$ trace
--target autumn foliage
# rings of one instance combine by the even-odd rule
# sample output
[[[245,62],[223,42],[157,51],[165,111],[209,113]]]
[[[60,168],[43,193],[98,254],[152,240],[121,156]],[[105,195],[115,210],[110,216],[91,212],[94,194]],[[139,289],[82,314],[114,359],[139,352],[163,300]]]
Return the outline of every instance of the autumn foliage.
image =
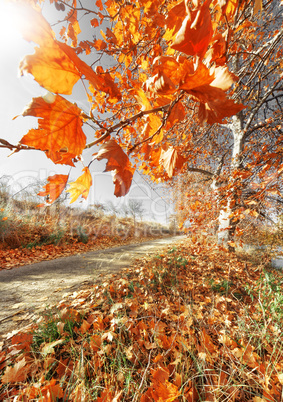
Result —
[[[142,259],[124,272],[104,278],[101,284],[79,292],[61,301],[54,312],[48,310],[36,324],[31,324],[27,330],[13,335],[0,352],[0,373],[1,377],[0,398],[9,400],[70,401],[139,401],[143,402],[180,401],[233,401],[238,402],[249,400],[253,402],[269,401],[280,402],[282,397],[283,370],[282,339],[279,334],[282,327],[282,314],[280,303],[282,288],[282,277],[272,281],[262,269],[262,264],[256,266],[245,260],[219,250],[214,246],[194,239],[164,251],[151,260]]]
[[[282,65],[282,19],[279,2],[275,0],[263,5],[261,0],[164,1],[95,1],[91,8],[75,0],[60,1],[46,0],[48,19],[55,13],[58,21],[51,26],[41,10],[42,1],[11,0],[22,19],[21,27],[24,38],[36,45],[34,54],[26,56],[20,63],[20,72],[32,74],[35,80],[49,92],[46,96],[35,98],[22,114],[38,118],[38,129],[31,129],[15,146],[2,138],[0,145],[16,151],[31,149],[43,151],[54,163],[72,166],[82,165],[83,175],[69,185],[73,201],[80,196],[86,198],[92,183],[87,172],[92,173],[92,164],[94,160],[107,159],[106,171],[112,171],[116,197],[128,194],[135,169],[139,169],[156,181],[168,181],[181,172],[192,172],[196,169],[210,176],[217,194],[215,203],[221,218],[221,210],[226,210],[227,220],[225,231],[237,224],[244,214],[263,215],[269,207],[264,194],[281,198],[281,188],[266,177],[282,171],[281,149],[282,133],[280,122],[282,94],[280,85]],[[67,184],[60,175],[51,177],[42,193],[48,203],[53,202]],[[74,87],[85,93],[86,111],[65,97],[73,93]],[[93,159],[83,161],[88,149],[94,147]],[[251,200],[256,203],[249,209]],[[278,183],[281,174],[277,173]],[[262,149],[267,151],[263,157]]]
[[[91,14],[96,17],[87,21],[93,29],[108,21],[106,32],[101,32],[103,39],[78,41],[80,30],[76,0],[64,4],[68,11],[65,18],[66,24],[59,33],[60,42],[34,1],[17,1],[18,12],[25,17],[22,28],[24,39],[36,43],[35,53],[24,58],[20,64],[20,73],[29,72],[39,84],[56,95],[33,99],[22,116],[36,116],[39,122],[38,129],[31,129],[21,140],[16,149],[35,149],[43,151],[54,163],[74,166],[81,158],[84,149],[102,142],[102,146],[97,155],[97,159],[108,158],[107,170],[114,170],[115,196],[125,195],[129,189],[136,164],[132,167],[126,153],[145,161],[141,166],[163,167],[169,177],[181,169],[187,159],[182,154],[182,148],[173,146],[166,138],[176,134],[175,125],[186,118],[188,102],[198,105],[198,118],[201,123],[218,123],[242,110],[244,106],[227,97],[227,91],[238,78],[230,73],[225,63],[228,40],[228,34],[218,32],[223,24],[233,20],[235,13],[244,8],[246,2],[222,5],[216,1],[202,3],[174,2],[169,5],[162,1],[155,2],[119,3],[108,0],[105,4],[97,2]],[[88,113],[61,96],[71,94],[74,86],[79,80],[83,82],[90,108]],[[93,51],[98,55],[104,52],[113,56],[114,65],[108,71],[98,64],[94,69],[81,58],[83,54],[89,55]],[[53,202],[60,193],[63,186],[62,176],[55,176],[42,194]],[[83,126],[90,122],[98,126],[95,135],[97,139],[87,146]],[[71,184],[71,191],[85,198],[87,191],[81,185],[82,179]],[[110,119],[100,119],[99,114],[111,114]],[[84,185],[91,187],[91,181],[87,180]],[[85,174],[90,164],[83,168]],[[116,140],[109,137],[116,134]],[[142,45],[146,49],[140,52]],[[256,2],[254,9],[259,8]]]

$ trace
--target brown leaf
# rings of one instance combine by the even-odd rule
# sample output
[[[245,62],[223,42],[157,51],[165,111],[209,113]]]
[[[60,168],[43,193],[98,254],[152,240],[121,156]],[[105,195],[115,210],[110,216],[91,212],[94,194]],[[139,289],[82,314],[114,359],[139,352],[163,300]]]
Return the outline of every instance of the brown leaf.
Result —
[[[1,382],[4,384],[11,383],[24,382],[27,377],[27,375],[29,367],[26,367],[26,362],[25,358],[24,358],[19,361],[12,367],[6,367],[5,373],[2,377]]]

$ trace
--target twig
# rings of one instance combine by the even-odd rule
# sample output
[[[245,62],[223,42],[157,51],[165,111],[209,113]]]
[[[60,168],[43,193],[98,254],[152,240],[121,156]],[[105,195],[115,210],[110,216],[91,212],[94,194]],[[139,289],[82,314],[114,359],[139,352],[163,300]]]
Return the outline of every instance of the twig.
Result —
[[[148,359],[148,363],[146,367],[140,384],[137,392],[134,397],[133,402],[137,402],[136,401],[138,397],[138,394],[142,387],[145,380],[145,377],[148,370],[150,366],[151,362],[151,355],[153,350],[151,348]]]
[[[9,318],[13,317],[14,316],[25,312],[25,310],[19,310],[19,311],[9,315],[1,319],[0,318],[0,322],[2,322]]]

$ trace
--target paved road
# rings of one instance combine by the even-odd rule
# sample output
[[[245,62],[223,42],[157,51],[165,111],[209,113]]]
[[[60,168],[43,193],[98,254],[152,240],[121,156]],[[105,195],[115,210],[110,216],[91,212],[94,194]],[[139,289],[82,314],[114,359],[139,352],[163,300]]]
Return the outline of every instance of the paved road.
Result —
[[[132,260],[137,258],[156,253],[158,249],[163,248],[169,244],[182,240],[186,237],[184,236],[174,236],[176,237],[164,238],[143,243],[124,246],[90,252],[69,257],[59,258],[55,260],[44,261],[30,265],[19,267],[15,269],[0,271],[0,288],[1,292],[0,303],[0,339],[8,332],[14,329],[19,325],[29,321],[33,312],[43,310],[47,305],[51,305],[61,300],[64,294],[69,292],[73,292],[85,286],[91,285],[97,281],[100,274],[117,272],[122,268],[129,266]]]

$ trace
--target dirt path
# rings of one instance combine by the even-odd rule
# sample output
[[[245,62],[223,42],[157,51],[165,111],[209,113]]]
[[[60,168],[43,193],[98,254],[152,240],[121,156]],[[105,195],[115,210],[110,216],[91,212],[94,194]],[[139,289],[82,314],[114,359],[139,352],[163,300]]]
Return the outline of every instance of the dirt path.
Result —
[[[35,312],[43,311],[48,305],[52,305],[59,301],[67,293],[71,293],[86,286],[90,286],[94,283],[102,279],[107,274],[116,272],[125,267],[129,266],[132,260],[154,253],[172,243],[182,240],[185,236],[176,236],[174,237],[166,238],[150,241],[144,243],[124,246],[79,254],[74,256],[56,259],[19,267],[15,269],[0,271],[0,288],[1,292],[0,301],[0,339],[2,339],[6,333],[25,325],[31,321]]]

